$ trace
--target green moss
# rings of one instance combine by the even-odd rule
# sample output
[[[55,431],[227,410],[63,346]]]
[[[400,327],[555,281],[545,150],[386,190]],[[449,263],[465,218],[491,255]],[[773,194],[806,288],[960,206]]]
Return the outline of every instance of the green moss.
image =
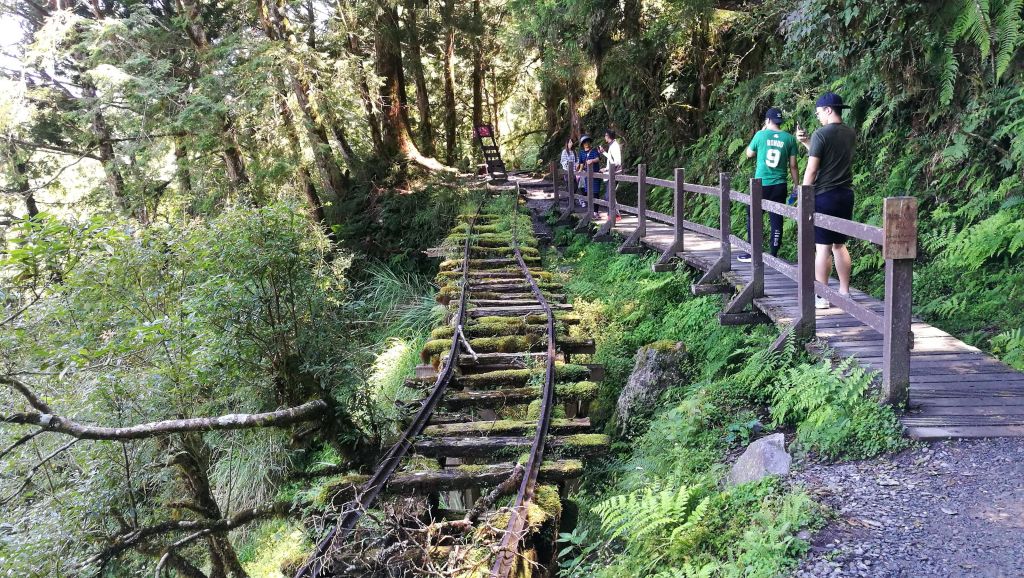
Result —
[[[599,385],[591,381],[581,381],[574,383],[556,384],[556,396],[562,400],[572,400],[587,401],[595,399],[599,390]]]
[[[441,468],[436,458],[416,455],[406,460],[403,465],[403,471],[439,471]]]
[[[550,474],[559,473],[566,476],[571,476],[582,475],[584,466],[582,461],[574,459],[569,460],[551,461],[546,460],[541,467],[541,475],[546,473]]]
[[[557,487],[552,485],[544,484],[536,487],[533,499],[533,502],[544,512],[548,519],[558,519],[561,517],[562,505]]]
[[[541,401],[540,399],[536,399],[529,404],[527,412],[527,419],[535,420],[539,419],[540,413],[540,405]],[[556,404],[552,409],[552,419],[564,419],[566,415],[564,405],[560,404]],[[556,393],[558,388],[556,384]]]
[[[659,340],[644,346],[644,349],[650,349],[664,353],[680,350],[685,351],[685,345],[681,342],[668,339]]]
[[[472,258],[492,258],[509,257],[513,256],[515,252],[513,247],[508,246],[500,247],[492,247],[470,246],[470,254]],[[539,258],[539,251],[536,247],[520,246],[520,252],[525,260],[530,257],[535,258]]]
[[[542,367],[528,369],[512,369],[458,377],[459,383],[469,386],[495,386],[495,387],[520,385],[525,383],[535,376],[542,376],[546,370]],[[586,366],[571,364],[557,364],[556,369],[556,381],[577,381],[589,377],[590,371]]]
[[[592,454],[597,450],[608,448],[611,444],[611,438],[602,434],[576,434],[571,436],[564,436],[558,439],[558,455],[575,455]]]
[[[421,351],[421,358],[424,364],[425,363],[431,362],[434,357],[450,350],[453,341],[450,339],[434,339],[426,343]]]
[[[339,498],[343,501],[353,494],[361,484],[365,483],[369,478],[368,476],[359,474],[348,474],[346,475],[341,475],[330,478],[319,488],[313,499],[313,505],[318,508],[325,508],[339,501]]]
[[[239,560],[246,571],[252,578],[278,578],[283,575],[291,576],[305,560],[312,546],[307,539],[302,527],[297,521],[273,520],[258,524],[252,531],[244,546],[239,550]]]

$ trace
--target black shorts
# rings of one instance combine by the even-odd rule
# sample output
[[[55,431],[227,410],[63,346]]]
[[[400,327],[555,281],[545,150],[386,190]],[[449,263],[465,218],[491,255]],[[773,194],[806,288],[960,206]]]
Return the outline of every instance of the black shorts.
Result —
[[[844,219],[851,220],[853,216],[854,194],[850,188],[837,188],[817,193],[815,197],[815,212],[824,214]],[[814,231],[816,244],[845,244],[848,239],[847,235],[815,226]]]

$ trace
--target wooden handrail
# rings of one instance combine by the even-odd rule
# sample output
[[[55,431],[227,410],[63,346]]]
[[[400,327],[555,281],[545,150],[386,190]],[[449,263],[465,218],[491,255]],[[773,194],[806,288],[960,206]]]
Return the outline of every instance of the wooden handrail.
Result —
[[[720,240],[720,258],[704,278],[708,282],[730,268],[727,257],[734,245],[752,254],[757,253],[760,261],[798,283],[798,318],[792,330],[800,339],[812,339],[817,331],[813,297],[820,295],[845,312],[883,335],[883,360],[882,381],[883,399],[888,403],[903,405],[908,402],[909,380],[909,354],[912,343],[911,332],[912,268],[916,253],[917,231],[917,200],[912,197],[889,197],[883,201],[883,226],[879,227],[815,212],[813,187],[797,186],[798,203],[796,207],[759,198],[760,209],[798,222],[797,263],[793,264],[771,255],[763,255],[748,242],[731,234],[729,203],[734,201],[747,205],[749,212],[754,195],[730,190],[728,173],[721,173],[719,187],[684,182],[682,169],[676,169],[674,180],[653,178],[640,171],[636,175],[594,172],[589,165],[586,171],[573,171],[572,175],[604,181],[636,183],[648,187],[665,187],[673,191],[673,214],[669,215],[645,208],[637,230],[620,250],[644,240],[647,220],[670,225],[673,229],[673,241],[655,264],[655,270],[666,270],[684,249],[684,230],[690,230]],[[814,279],[814,241],[813,230],[817,226],[881,246],[885,262],[885,281],[884,312],[880,313]],[[685,201],[687,192],[719,198],[719,227],[715,228],[686,220]],[[584,218],[588,223],[595,205],[609,206],[610,223],[604,223],[609,232],[614,226],[614,214],[640,215],[641,208],[621,204],[615,201],[614,192],[609,195],[611,202],[593,199],[593,187],[588,186],[588,208]],[[764,266],[753,266],[752,293],[759,294],[758,286],[763,287]],[[575,179],[570,179],[570,204],[575,202]],[[759,211],[756,219],[752,218],[752,224],[761,224]],[[755,185],[760,187],[760,182],[752,178],[751,191]]]

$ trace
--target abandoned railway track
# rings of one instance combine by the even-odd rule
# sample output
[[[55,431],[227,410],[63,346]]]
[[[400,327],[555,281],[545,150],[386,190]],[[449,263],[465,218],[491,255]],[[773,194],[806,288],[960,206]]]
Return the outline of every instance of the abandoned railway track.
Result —
[[[540,255],[527,218],[518,211],[518,195],[507,194],[464,216],[438,253],[447,257],[440,267],[438,300],[450,310],[445,323],[435,329],[422,352],[424,362],[408,385],[428,390],[409,424],[370,476],[349,476],[334,486],[332,503],[343,504],[336,519],[307,562],[296,572],[296,578],[343,576],[459,575],[504,578],[545,575],[554,564],[561,503],[571,482],[582,473],[582,458],[606,450],[608,437],[589,432],[588,403],[596,395],[599,366],[571,364],[573,355],[593,353],[593,341],[569,335],[569,327],[579,322],[554,276],[540,269]]]

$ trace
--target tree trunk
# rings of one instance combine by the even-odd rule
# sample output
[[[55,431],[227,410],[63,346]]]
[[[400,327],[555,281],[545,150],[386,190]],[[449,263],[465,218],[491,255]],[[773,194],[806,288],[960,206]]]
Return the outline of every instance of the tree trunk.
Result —
[[[473,59],[472,82],[472,120],[474,127],[481,126],[483,122],[483,76],[484,72],[483,67],[482,40],[483,30],[480,0],[473,0]]]
[[[214,497],[208,475],[212,460],[212,453],[201,434],[182,434],[180,448],[171,463],[178,468],[181,480],[197,511],[201,511],[205,517],[216,520],[223,517],[220,509]],[[210,576],[225,575],[234,578],[248,578],[248,574],[242,567],[236,552],[227,536],[223,534],[214,534],[206,538],[213,568]]]
[[[445,158],[448,165],[455,165],[457,124],[456,103],[454,91],[455,78],[453,61],[455,49],[454,0],[445,0],[442,10],[442,19],[446,35],[443,59],[444,97],[444,123],[446,136],[445,149]]]
[[[12,143],[8,143],[8,161],[11,167],[11,174],[14,186],[14,192],[18,193],[22,198],[25,204],[28,218],[32,218],[38,215],[39,211],[28,177],[28,161],[19,159],[17,147]]]
[[[567,90],[567,95],[570,132],[570,137],[577,143],[582,133],[580,116],[578,111],[577,94],[578,81],[574,79],[569,79]]]
[[[224,160],[229,181],[233,191],[237,194],[245,194],[240,193],[249,182],[244,162],[229,120],[222,115],[217,114],[220,125],[220,132],[224,147],[222,154]]]
[[[330,153],[330,146],[322,127],[318,125],[312,111],[307,87],[300,79],[300,75],[294,63],[288,62],[284,68],[286,79],[296,99],[298,108],[301,113],[306,135],[312,149],[312,156],[326,196],[333,200],[340,199],[346,188],[342,172]],[[280,41],[289,52],[295,41],[294,35],[281,10],[280,0],[267,0],[262,3],[265,34],[272,40]]]
[[[336,11],[346,31],[347,39],[346,50],[358,60],[356,68],[356,82],[368,123],[375,156],[382,156],[382,138],[380,122],[377,113],[377,108],[372,96],[362,63],[367,56],[366,52],[361,48],[354,31],[358,25],[348,13],[348,8],[342,0],[336,0]]]
[[[300,185],[306,198],[310,217],[314,224],[322,229],[326,235],[331,236],[332,232],[326,222],[326,218],[322,203],[310,173],[306,165],[302,162],[301,153],[302,148],[292,113],[287,104],[286,97],[282,95],[279,102],[279,112],[286,136],[296,156],[295,161],[300,181]]]
[[[623,22],[622,27],[624,35],[627,40],[635,39],[639,37],[642,31],[642,24],[643,0],[623,0],[622,4],[623,14]]]
[[[421,151],[424,155],[431,156],[435,154],[433,129],[431,119],[429,96],[422,60],[422,55],[417,18],[417,0],[406,0],[407,23],[407,36],[410,53],[408,63],[413,74],[415,83],[418,114]]]
[[[237,195],[242,191],[249,182],[244,161],[235,135],[231,127],[231,121],[221,113],[217,113],[215,122],[219,131],[222,145],[222,150],[221,154],[224,161],[229,184],[233,192]],[[202,16],[195,0],[178,0],[182,13],[185,17],[186,31],[201,60],[205,55],[209,46],[209,41],[202,23]]]
[[[182,138],[176,138],[174,150],[175,158],[176,172],[178,180],[179,193],[185,196],[191,196],[192,190],[192,183],[187,150]]]
[[[82,77],[81,82],[82,95],[86,100],[86,105],[94,108],[91,127],[98,149],[100,161],[112,194],[120,207],[126,214],[133,216],[131,204],[126,195],[124,179],[118,166],[109,128],[99,106],[96,89],[91,80]]]

